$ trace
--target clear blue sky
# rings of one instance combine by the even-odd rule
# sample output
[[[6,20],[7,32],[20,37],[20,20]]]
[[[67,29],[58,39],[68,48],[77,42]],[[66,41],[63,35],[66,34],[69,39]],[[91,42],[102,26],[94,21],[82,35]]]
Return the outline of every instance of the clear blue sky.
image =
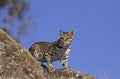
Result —
[[[28,49],[33,42],[40,41],[53,41],[59,38],[59,30],[62,29],[65,31],[69,31],[69,30],[73,29],[75,33],[70,56],[69,61],[69,66],[76,70],[79,70],[94,75],[100,79],[105,79],[104,76],[104,71],[108,77],[108,79],[120,79],[120,1],[118,0],[29,0],[31,8],[31,10],[34,16],[34,23],[30,30],[30,34],[26,37],[25,37],[20,40],[23,40],[21,44],[25,46]],[[59,64],[61,63],[57,62],[53,65],[57,68],[63,67]]]

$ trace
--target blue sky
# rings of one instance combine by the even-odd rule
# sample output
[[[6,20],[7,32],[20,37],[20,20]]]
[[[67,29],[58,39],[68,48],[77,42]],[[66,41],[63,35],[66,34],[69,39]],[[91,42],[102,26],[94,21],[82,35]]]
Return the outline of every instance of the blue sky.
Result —
[[[21,39],[22,40],[21,44],[28,49],[33,42],[40,41],[50,41],[50,42],[54,41],[59,38],[59,30],[62,29],[65,31],[68,31],[72,29],[74,30],[74,39],[72,45],[72,47],[69,60],[69,66],[76,70],[79,70],[94,75],[100,79],[105,79],[104,76],[104,71],[108,77],[108,79],[120,79],[120,35],[119,37],[120,31],[120,1],[118,0],[40,0],[36,1],[32,0],[29,0],[30,5],[31,9],[30,10],[34,17],[34,23],[30,29],[29,34]],[[60,63],[55,61],[54,65],[57,69],[58,68],[62,67]]]

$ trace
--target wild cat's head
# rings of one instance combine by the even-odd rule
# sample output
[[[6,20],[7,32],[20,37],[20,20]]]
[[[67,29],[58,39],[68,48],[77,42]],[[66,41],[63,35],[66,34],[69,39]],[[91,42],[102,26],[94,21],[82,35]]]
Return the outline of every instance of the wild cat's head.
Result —
[[[68,31],[70,32],[65,32],[61,30],[60,31],[60,39],[59,40],[61,45],[63,46],[70,45],[73,39],[74,32],[73,31],[73,30]]]

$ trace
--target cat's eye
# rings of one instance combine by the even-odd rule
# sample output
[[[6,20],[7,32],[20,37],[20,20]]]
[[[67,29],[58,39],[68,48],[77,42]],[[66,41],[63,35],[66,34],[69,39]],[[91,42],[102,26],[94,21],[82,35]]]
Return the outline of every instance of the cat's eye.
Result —
[[[63,40],[62,36],[60,39]]]
[[[66,38],[66,40],[68,39],[70,38]]]

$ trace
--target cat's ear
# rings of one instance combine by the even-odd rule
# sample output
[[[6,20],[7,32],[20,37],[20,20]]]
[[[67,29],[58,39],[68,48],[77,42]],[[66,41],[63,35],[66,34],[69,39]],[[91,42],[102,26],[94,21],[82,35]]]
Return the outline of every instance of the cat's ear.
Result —
[[[72,37],[74,35],[74,31],[72,30],[70,30],[69,33]]]
[[[60,28],[60,36],[61,34],[62,36],[63,32]]]

